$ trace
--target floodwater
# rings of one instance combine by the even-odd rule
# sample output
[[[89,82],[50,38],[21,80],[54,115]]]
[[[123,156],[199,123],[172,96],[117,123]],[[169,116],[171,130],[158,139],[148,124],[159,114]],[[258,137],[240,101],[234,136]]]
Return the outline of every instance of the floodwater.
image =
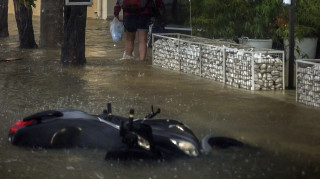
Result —
[[[65,66],[59,65],[60,49],[39,49],[23,50],[18,48],[19,44],[15,21],[13,16],[9,16],[10,38],[0,39],[0,58],[23,57],[22,61],[0,62],[0,178],[137,178],[141,179],[172,178],[276,178],[320,178],[320,109],[306,106],[295,102],[295,90],[255,92],[232,88],[216,82],[195,76],[163,69],[152,66],[150,54],[147,62],[119,60],[123,52],[124,42],[114,43],[110,38],[107,21],[89,19],[87,23],[86,52],[87,64],[81,67]],[[94,114],[101,113],[109,101],[113,104],[113,113],[121,115],[128,115],[130,107],[136,110],[136,117],[142,117],[149,113],[151,105],[161,108],[161,114],[157,117],[180,120],[192,128],[196,135],[201,138],[210,133],[220,136],[231,137],[253,146],[252,148],[234,148],[222,150],[214,150],[210,155],[192,159],[179,159],[171,161],[104,161],[106,151],[100,150],[78,149],[67,149],[61,150],[34,148],[24,148],[11,145],[7,140],[8,131],[12,124],[23,117],[42,110],[67,108],[78,109]],[[39,17],[34,17],[34,27],[37,43],[39,35]]]

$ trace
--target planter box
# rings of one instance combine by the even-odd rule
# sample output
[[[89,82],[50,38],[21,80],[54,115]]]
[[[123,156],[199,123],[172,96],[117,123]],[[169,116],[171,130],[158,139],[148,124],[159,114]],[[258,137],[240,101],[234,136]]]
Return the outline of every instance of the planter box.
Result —
[[[255,39],[243,38],[239,38],[239,43],[242,44],[252,46],[258,48],[264,48],[271,49],[272,47],[272,39]]]
[[[307,105],[318,107],[320,107],[320,60],[308,60],[304,59],[306,60],[297,60],[296,63],[296,93],[296,98],[297,102],[303,103]]]
[[[169,69],[192,74],[217,81],[234,87],[255,90],[266,90],[283,89],[284,85],[284,52],[272,50],[256,51],[254,47],[227,42],[179,34],[153,34],[153,52],[152,50],[153,65]]]
[[[306,58],[310,59],[314,59],[316,55],[316,51],[317,47],[318,38],[304,38],[300,40],[296,38],[295,41],[295,48],[294,55],[296,59],[306,59]],[[288,40],[284,40],[284,44],[286,55],[286,59],[289,59],[289,44]],[[297,48],[300,52],[298,54]]]

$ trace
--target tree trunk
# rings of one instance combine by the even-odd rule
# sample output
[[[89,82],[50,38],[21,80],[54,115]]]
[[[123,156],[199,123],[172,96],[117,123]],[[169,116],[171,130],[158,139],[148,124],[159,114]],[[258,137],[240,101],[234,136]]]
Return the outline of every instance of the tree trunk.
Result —
[[[14,3],[15,15],[16,20],[19,33],[20,47],[21,48],[36,48],[38,47],[35,41],[34,37],[34,33],[32,21],[32,13],[33,15],[32,8],[30,7],[26,7],[17,0],[13,0]]]
[[[8,27],[8,0],[0,0],[0,38],[7,37],[9,36]]]
[[[63,12],[64,0],[41,0],[41,6],[40,27],[40,40],[39,44],[41,47],[45,47],[52,48],[61,47],[63,34]]]
[[[87,6],[65,6],[64,9],[64,35],[61,53],[61,60],[62,64],[84,64],[86,63],[85,52],[85,34],[86,26],[87,10]]]

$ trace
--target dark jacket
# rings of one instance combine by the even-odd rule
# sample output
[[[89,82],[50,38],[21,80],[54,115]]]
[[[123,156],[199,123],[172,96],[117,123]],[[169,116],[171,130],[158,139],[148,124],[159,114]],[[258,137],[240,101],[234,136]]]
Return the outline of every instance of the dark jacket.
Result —
[[[152,16],[154,15],[153,6],[153,1],[156,7],[157,8],[159,8],[164,5],[163,4],[162,0],[150,0],[145,10],[141,12],[137,13],[132,13],[124,12],[124,16],[140,14],[150,14],[148,15]],[[118,0],[114,8],[114,16],[118,17],[121,10],[121,8],[119,2]]]

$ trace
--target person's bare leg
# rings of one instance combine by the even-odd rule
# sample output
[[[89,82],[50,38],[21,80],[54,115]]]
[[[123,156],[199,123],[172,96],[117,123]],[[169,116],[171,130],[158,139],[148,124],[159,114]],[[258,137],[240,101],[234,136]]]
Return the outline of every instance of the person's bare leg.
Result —
[[[145,60],[147,51],[147,47],[146,43],[147,39],[148,30],[138,30],[138,34],[139,46],[139,54],[140,60]]]
[[[125,49],[126,55],[131,56],[133,56],[134,45],[135,35],[137,33],[133,32],[126,32],[126,36]]]

